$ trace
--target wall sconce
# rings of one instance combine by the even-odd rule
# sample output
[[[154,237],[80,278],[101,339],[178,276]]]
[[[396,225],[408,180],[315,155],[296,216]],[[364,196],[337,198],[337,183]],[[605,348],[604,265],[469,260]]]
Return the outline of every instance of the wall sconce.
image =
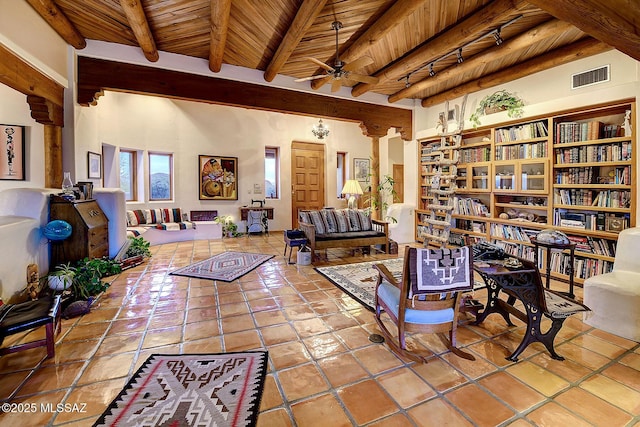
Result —
[[[323,124],[322,119],[320,119],[318,124],[313,126],[312,131],[313,135],[317,137],[317,138],[321,140],[325,138],[330,132],[328,128]]]
[[[457,63],[459,64],[463,62],[464,60],[463,56],[462,55],[462,48],[460,48],[457,52]]]
[[[356,197],[363,194],[362,188],[357,180],[347,180],[341,192],[341,194],[345,195],[349,194],[348,203],[348,209],[357,209]]]

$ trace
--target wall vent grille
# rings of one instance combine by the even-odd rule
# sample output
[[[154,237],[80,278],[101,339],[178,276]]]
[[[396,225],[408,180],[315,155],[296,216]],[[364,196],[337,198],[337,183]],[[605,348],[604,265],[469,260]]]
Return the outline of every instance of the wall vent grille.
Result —
[[[606,65],[601,67],[589,70],[579,73],[572,75],[572,81],[571,88],[574,89],[606,82],[610,80],[610,65]]]

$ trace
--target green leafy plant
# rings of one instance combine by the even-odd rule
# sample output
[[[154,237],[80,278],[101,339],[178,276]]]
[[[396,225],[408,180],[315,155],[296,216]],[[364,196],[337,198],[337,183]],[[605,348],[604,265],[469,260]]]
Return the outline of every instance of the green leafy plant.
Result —
[[[143,238],[144,237],[138,236],[140,237],[130,237],[131,243],[126,252],[126,257],[129,258],[137,256],[147,257],[151,257],[150,243]]]
[[[103,277],[111,276],[120,273],[122,270],[119,262],[105,258],[95,258],[93,259],[85,258],[78,261],[75,267],[75,274],[73,280],[73,291],[77,299],[87,299],[100,293],[105,291],[110,285],[102,281]]]
[[[509,117],[515,118],[523,116],[524,101],[517,96],[505,90],[501,90],[489,95],[488,95],[481,100],[475,112],[470,116],[470,120],[474,127],[480,126],[480,122],[479,118],[485,114],[489,114],[491,110],[506,110]]]
[[[384,175],[379,182],[376,188],[377,192],[370,192],[369,198],[364,201],[369,203],[371,210],[381,210],[385,219],[396,224],[397,219],[391,216],[386,215],[386,212],[389,206],[388,200],[390,195],[392,200],[396,200],[397,194],[394,188],[395,181],[391,175]]]
[[[55,269],[41,279],[42,280],[47,282],[50,288],[60,291],[68,289],[72,287],[75,274],[76,274],[76,268],[72,266],[69,262],[65,264],[61,264],[55,267]]]
[[[221,215],[223,216],[218,216],[214,218],[214,222],[218,223],[222,225],[222,232],[223,236],[236,237],[241,234],[238,231],[238,226],[233,221],[233,217],[230,215]]]

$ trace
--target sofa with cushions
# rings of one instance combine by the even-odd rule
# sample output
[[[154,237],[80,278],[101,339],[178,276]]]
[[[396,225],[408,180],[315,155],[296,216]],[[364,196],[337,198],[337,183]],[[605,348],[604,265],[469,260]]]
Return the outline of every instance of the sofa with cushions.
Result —
[[[330,248],[346,248],[367,247],[373,245],[382,245],[383,250],[387,253],[389,242],[389,231],[387,222],[370,218],[366,210],[352,209],[340,209],[326,208],[321,210],[308,210],[300,211],[299,218],[299,228],[305,233],[311,253],[311,257],[315,260],[315,251]]]
[[[162,209],[147,209],[127,210],[126,214],[127,224],[127,237],[134,237],[141,236],[152,245],[183,241],[213,238],[221,238],[221,228],[220,224],[214,224],[209,221],[205,223],[199,223],[192,221],[188,221],[180,208],[164,208]],[[207,229],[207,233],[203,233],[198,229],[203,227]],[[213,226],[215,230],[208,230]]]

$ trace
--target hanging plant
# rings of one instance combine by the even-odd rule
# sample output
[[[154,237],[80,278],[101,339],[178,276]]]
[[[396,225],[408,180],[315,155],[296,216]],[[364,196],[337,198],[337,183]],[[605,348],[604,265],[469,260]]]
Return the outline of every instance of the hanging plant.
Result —
[[[501,90],[489,95],[488,95],[481,100],[475,112],[470,116],[470,120],[474,127],[480,126],[480,122],[479,118],[484,115],[506,110],[509,117],[514,118],[522,117],[523,113],[524,101],[515,95],[505,90]]]

